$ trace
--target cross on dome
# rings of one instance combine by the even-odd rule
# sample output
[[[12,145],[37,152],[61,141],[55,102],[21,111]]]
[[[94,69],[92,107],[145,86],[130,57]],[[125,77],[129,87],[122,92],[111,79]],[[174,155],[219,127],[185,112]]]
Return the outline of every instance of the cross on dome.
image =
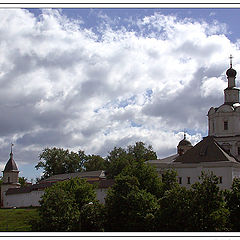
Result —
[[[15,144],[11,143],[11,155],[12,153],[12,148],[14,145]]]
[[[229,58],[230,60],[230,68],[232,68],[232,61],[233,57],[231,53]]]
[[[226,74],[228,78],[234,78],[235,79],[237,73],[235,69],[232,68],[232,59],[233,57],[231,53],[229,58],[230,60],[230,67],[227,71]],[[231,87],[235,87],[235,83],[234,81],[231,85],[230,83]]]

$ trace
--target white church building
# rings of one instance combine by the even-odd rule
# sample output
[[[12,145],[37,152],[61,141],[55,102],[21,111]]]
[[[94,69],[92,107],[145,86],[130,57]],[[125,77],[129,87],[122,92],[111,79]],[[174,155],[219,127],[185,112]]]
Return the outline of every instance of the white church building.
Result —
[[[231,187],[233,179],[236,177],[240,177],[240,113],[239,90],[236,86],[235,81],[237,72],[232,67],[232,57],[230,57],[230,67],[226,72],[228,82],[228,86],[224,91],[224,103],[219,107],[211,107],[208,113],[208,136],[203,138],[204,139],[194,146],[186,139],[186,135],[184,133],[184,139],[180,141],[177,147],[177,154],[161,159],[148,161],[148,163],[156,167],[160,175],[167,169],[175,169],[178,175],[178,180],[180,184],[187,187],[199,180],[199,176],[201,176],[201,172],[211,172],[219,177],[220,182],[219,186],[223,189],[228,189]]]

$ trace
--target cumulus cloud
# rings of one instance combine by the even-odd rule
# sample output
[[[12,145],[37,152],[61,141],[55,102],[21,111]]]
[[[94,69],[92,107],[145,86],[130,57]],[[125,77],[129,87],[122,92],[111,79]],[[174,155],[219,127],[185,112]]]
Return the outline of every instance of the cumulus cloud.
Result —
[[[206,115],[209,108],[221,104],[223,100],[223,90],[227,84],[224,74],[228,66],[227,58],[231,52],[234,56],[239,56],[238,43],[234,44],[224,35],[227,30],[226,26],[217,22],[210,24],[189,19],[180,19],[175,16],[166,16],[159,13],[134,20],[130,18],[127,25],[121,25],[121,19],[114,19],[102,13],[98,14],[99,24],[95,29],[84,27],[84,19],[69,19],[57,10],[45,10],[37,17],[27,10],[17,9],[0,9],[1,22],[0,31],[0,147],[1,151],[0,160],[1,166],[8,160],[10,142],[16,142],[16,160],[21,164],[37,165],[37,156],[43,148],[55,146],[77,150],[81,149],[89,153],[105,155],[116,146],[124,147],[137,141],[143,141],[153,146],[159,157],[176,152],[176,147],[183,135],[183,128],[195,132],[187,136],[195,145],[207,131],[207,122]],[[237,64],[240,60],[235,57],[236,70],[240,68]]]

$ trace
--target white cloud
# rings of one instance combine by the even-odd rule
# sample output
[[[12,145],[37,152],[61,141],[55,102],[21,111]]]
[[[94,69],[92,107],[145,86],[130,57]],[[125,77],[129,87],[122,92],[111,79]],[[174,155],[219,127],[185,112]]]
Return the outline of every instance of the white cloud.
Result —
[[[89,153],[99,153],[104,156],[115,146],[125,146],[136,141],[143,141],[152,145],[160,157],[174,152],[183,129],[192,129],[197,133],[187,137],[195,144],[207,130],[206,113],[211,106],[222,102],[222,92],[226,85],[224,73],[228,66],[228,57],[231,52],[235,56],[239,55],[238,47],[229,41],[225,35],[225,26],[219,23],[209,24],[188,19],[181,20],[176,17],[157,14],[140,19],[136,22],[128,21],[129,26],[119,26],[115,28],[114,24],[120,24],[120,19],[113,19],[101,13],[96,33],[93,29],[87,29],[82,26],[83,20],[71,21],[58,10],[46,10],[37,18],[26,10],[14,9],[0,9],[0,16],[2,23],[0,27],[0,86],[0,146],[3,150],[0,161],[5,164],[8,154],[7,143],[13,139],[20,150],[18,158],[28,162],[37,162],[36,153],[48,146],[66,147],[76,150],[80,148]],[[131,24],[139,26],[139,31],[132,31]],[[234,63],[237,67],[240,60],[237,56]]]
[[[201,86],[201,96],[203,97],[207,97],[212,96],[217,98],[217,97],[222,95],[224,88],[226,88],[226,81],[223,80],[225,79],[213,77],[209,78],[205,77]],[[218,86],[218,88],[216,88],[216,83]]]

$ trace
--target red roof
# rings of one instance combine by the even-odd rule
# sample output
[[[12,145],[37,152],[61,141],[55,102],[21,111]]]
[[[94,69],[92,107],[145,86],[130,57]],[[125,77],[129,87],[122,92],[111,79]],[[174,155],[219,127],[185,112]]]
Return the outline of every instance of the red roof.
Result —
[[[34,184],[34,185],[17,188],[11,188],[7,190],[6,195],[14,194],[27,193],[32,191],[43,190],[48,187],[49,187],[55,183],[51,182],[44,182],[42,183]],[[103,179],[99,180],[92,180],[86,181],[91,184],[96,184],[96,185],[98,189],[107,188],[111,187],[114,183],[114,180],[112,179]]]

